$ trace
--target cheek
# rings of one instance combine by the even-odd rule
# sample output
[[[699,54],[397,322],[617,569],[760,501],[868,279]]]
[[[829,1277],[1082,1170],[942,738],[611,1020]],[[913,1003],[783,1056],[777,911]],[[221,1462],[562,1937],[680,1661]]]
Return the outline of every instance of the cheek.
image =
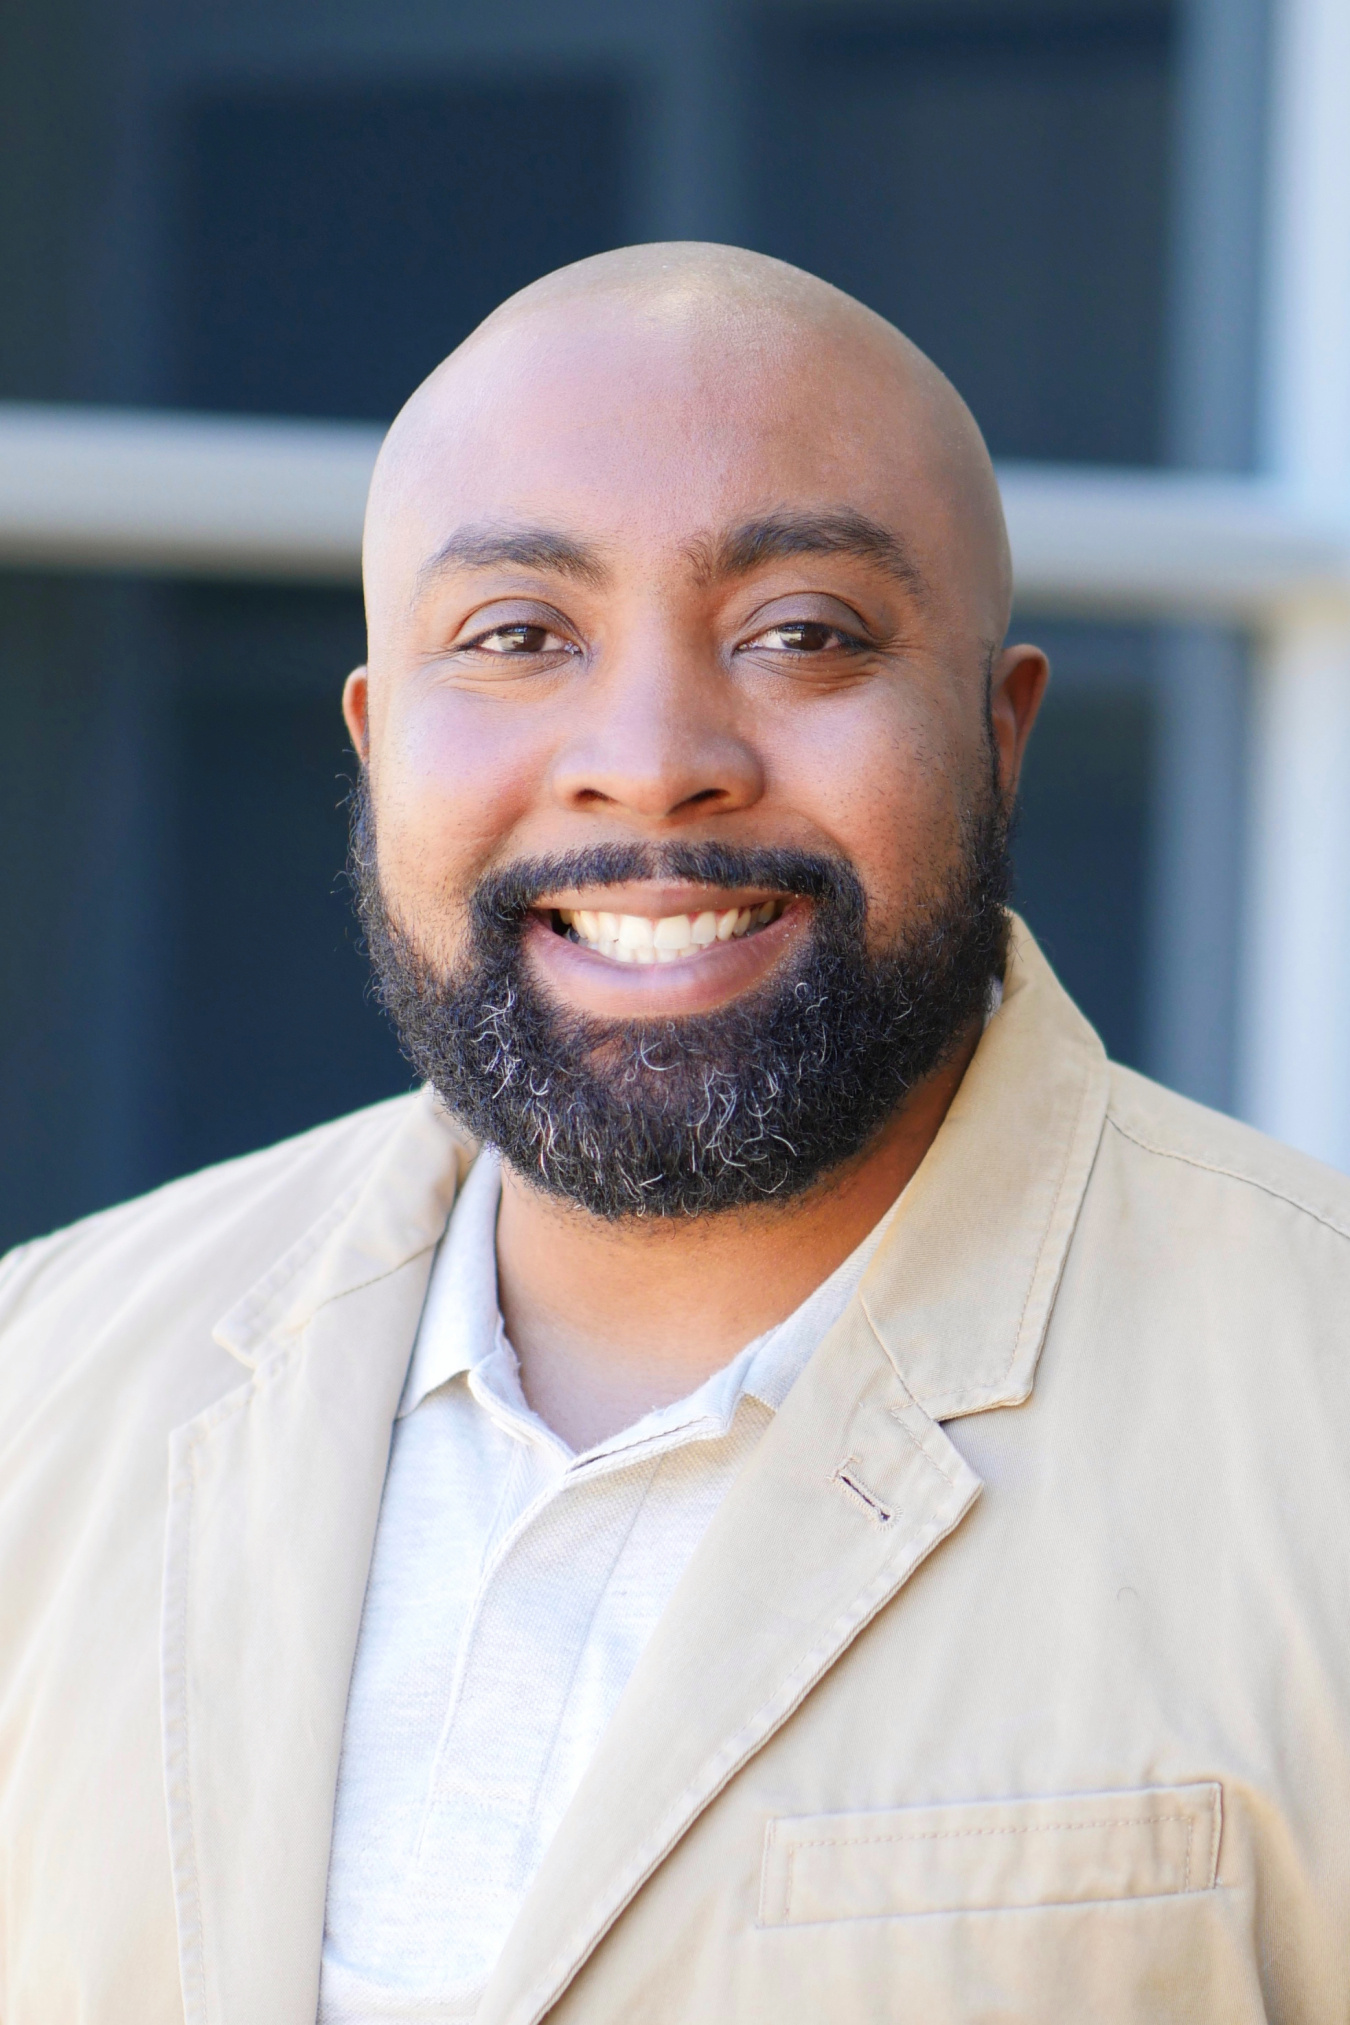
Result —
[[[868,894],[872,933],[878,942],[889,941],[962,854],[963,814],[970,804],[974,778],[970,741],[948,711],[904,691],[897,695],[832,700],[829,725],[802,726],[805,735],[778,742],[778,769],[784,792],[855,866]]]
[[[526,713],[492,699],[450,692],[401,699],[390,708],[375,737],[372,764],[381,876],[390,898],[411,929],[429,936],[458,916],[463,903],[487,865],[499,855],[536,793],[547,754],[537,749]]]

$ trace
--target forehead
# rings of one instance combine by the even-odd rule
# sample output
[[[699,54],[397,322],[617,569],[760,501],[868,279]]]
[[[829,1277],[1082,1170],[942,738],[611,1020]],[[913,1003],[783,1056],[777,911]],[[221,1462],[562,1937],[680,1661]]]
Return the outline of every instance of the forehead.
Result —
[[[401,421],[373,518],[371,563],[403,579],[414,573],[461,522],[530,522],[562,527],[643,564],[774,505],[811,509],[849,507],[905,532],[923,531],[922,548],[941,540],[943,480],[926,416],[896,367],[829,331],[795,328],[782,319],[598,314],[561,320],[527,319],[476,339],[419,395]]]

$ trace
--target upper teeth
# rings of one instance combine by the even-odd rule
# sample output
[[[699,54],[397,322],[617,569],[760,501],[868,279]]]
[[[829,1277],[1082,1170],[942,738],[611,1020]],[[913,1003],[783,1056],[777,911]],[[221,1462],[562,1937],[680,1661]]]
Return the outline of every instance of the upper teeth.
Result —
[[[756,907],[677,915],[659,918],[584,909],[558,910],[561,920],[587,945],[616,961],[643,964],[676,962],[717,942],[738,938],[774,919],[784,903],[773,899]]]

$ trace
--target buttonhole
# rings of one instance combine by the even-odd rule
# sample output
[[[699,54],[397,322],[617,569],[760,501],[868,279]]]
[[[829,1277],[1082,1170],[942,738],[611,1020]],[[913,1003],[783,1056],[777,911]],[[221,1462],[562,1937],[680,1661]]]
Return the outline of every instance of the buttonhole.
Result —
[[[832,1480],[843,1492],[862,1504],[869,1516],[875,1523],[885,1525],[894,1517],[893,1510],[862,1481],[857,1470],[857,1457],[849,1456],[837,1467]]]

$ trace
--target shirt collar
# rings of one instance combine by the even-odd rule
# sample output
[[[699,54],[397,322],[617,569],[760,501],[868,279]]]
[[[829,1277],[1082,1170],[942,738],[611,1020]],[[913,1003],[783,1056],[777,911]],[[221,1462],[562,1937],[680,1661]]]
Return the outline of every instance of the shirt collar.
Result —
[[[496,1348],[500,1323],[495,1245],[501,1184],[499,1156],[490,1147],[481,1150],[462,1185],[434,1262],[397,1418],[407,1417],[432,1391],[490,1359]]]
[[[455,1377],[488,1365],[505,1348],[499,1309],[495,1240],[501,1185],[500,1157],[491,1149],[482,1150],[461,1189],[434,1264],[398,1416],[406,1417],[431,1393]],[[776,1412],[817,1345],[847,1307],[898,1206],[899,1198],[849,1257],[782,1322],[752,1341],[689,1395],[644,1417],[615,1441],[654,1438],[695,1421],[729,1425],[742,1396],[752,1397]]]

